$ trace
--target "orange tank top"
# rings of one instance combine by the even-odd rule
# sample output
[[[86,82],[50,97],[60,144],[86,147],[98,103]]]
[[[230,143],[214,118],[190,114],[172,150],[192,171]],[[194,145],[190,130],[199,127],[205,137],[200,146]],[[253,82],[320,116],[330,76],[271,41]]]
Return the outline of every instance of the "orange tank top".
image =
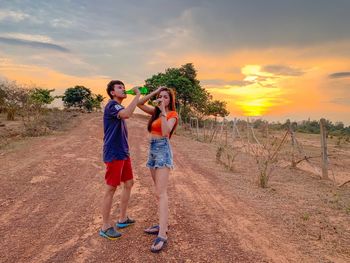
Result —
[[[151,128],[151,134],[159,135],[162,136],[161,125],[161,116],[154,121],[153,122]],[[175,126],[177,124],[178,120],[178,115],[176,111],[171,111],[167,113],[167,120],[171,119],[172,118],[176,118]]]

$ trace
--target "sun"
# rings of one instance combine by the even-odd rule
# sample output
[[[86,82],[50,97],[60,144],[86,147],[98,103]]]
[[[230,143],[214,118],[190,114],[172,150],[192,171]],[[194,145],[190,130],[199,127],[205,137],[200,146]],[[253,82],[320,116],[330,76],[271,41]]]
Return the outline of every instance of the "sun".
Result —
[[[282,92],[277,86],[276,80],[271,73],[263,71],[261,65],[246,65],[241,69],[241,73],[245,75],[244,79],[247,83],[247,85],[231,90],[234,95],[238,95],[239,99],[236,104],[243,112],[245,116],[261,116],[268,112],[271,107],[273,107],[272,100]]]

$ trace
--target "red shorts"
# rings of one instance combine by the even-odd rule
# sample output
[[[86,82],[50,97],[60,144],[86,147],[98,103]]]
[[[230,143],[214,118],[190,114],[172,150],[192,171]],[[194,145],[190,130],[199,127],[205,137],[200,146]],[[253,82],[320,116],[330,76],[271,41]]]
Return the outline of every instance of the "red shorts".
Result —
[[[132,170],[131,161],[129,157],[128,159],[124,160],[114,160],[111,162],[106,162],[106,171],[105,178],[106,184],[115,187],[120,186],[121,182],[125,182],[129,180],[133,179],[133,174]]]

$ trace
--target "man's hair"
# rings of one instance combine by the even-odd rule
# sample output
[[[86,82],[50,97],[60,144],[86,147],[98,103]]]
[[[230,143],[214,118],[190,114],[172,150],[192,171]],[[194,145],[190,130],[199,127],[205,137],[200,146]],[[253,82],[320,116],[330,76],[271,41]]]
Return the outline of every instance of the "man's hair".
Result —
[[[123,85],[125,87],[124,83],[122,81],[118,80],[113,80],[109,82],[107,86],[107,93],[112,100],[113,98],[113,97],[111,93],[111,91],[115,90],[114,89],[114,85]]]

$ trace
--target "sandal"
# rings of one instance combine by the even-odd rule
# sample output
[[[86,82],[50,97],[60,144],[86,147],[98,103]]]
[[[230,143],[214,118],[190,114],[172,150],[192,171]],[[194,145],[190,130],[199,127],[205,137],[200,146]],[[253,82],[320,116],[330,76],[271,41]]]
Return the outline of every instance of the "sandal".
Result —
[[[116,224],[116,227],[120,229],[123,228],[127,227],[135,223],[136,221],[127,217],[127,219],[123,222],[119,222],[119,220]]]
[[[155,253],[159,253],[162,249],[166,247],[167,243],[167,239],[163,238],[159,236],[154,240],[153,244],[151,248],[151,252]],[[157,245],[161,242],[163,242],[162,246],[159,248],[157,249],[153,247]]]
[[[152,235],[158,235],[159,231],[159,225],[156,225],[152,226],[144,230],[145,233]]]
[[[99,234],[100,236],[110,240],[116,240],[116,239],[121,237],[122,235],[122,234],[116,231],[114,231],[116,230],[112,227],[109,228],[105,230],[100,229]]]
[[[156,225],[152,226],[144,230],[145,233],[152,235],[158,235],[159,233],[159,225]],[[170,228],[168,225],[168,229]],[[168,233],[168,231],[165,232]]]

